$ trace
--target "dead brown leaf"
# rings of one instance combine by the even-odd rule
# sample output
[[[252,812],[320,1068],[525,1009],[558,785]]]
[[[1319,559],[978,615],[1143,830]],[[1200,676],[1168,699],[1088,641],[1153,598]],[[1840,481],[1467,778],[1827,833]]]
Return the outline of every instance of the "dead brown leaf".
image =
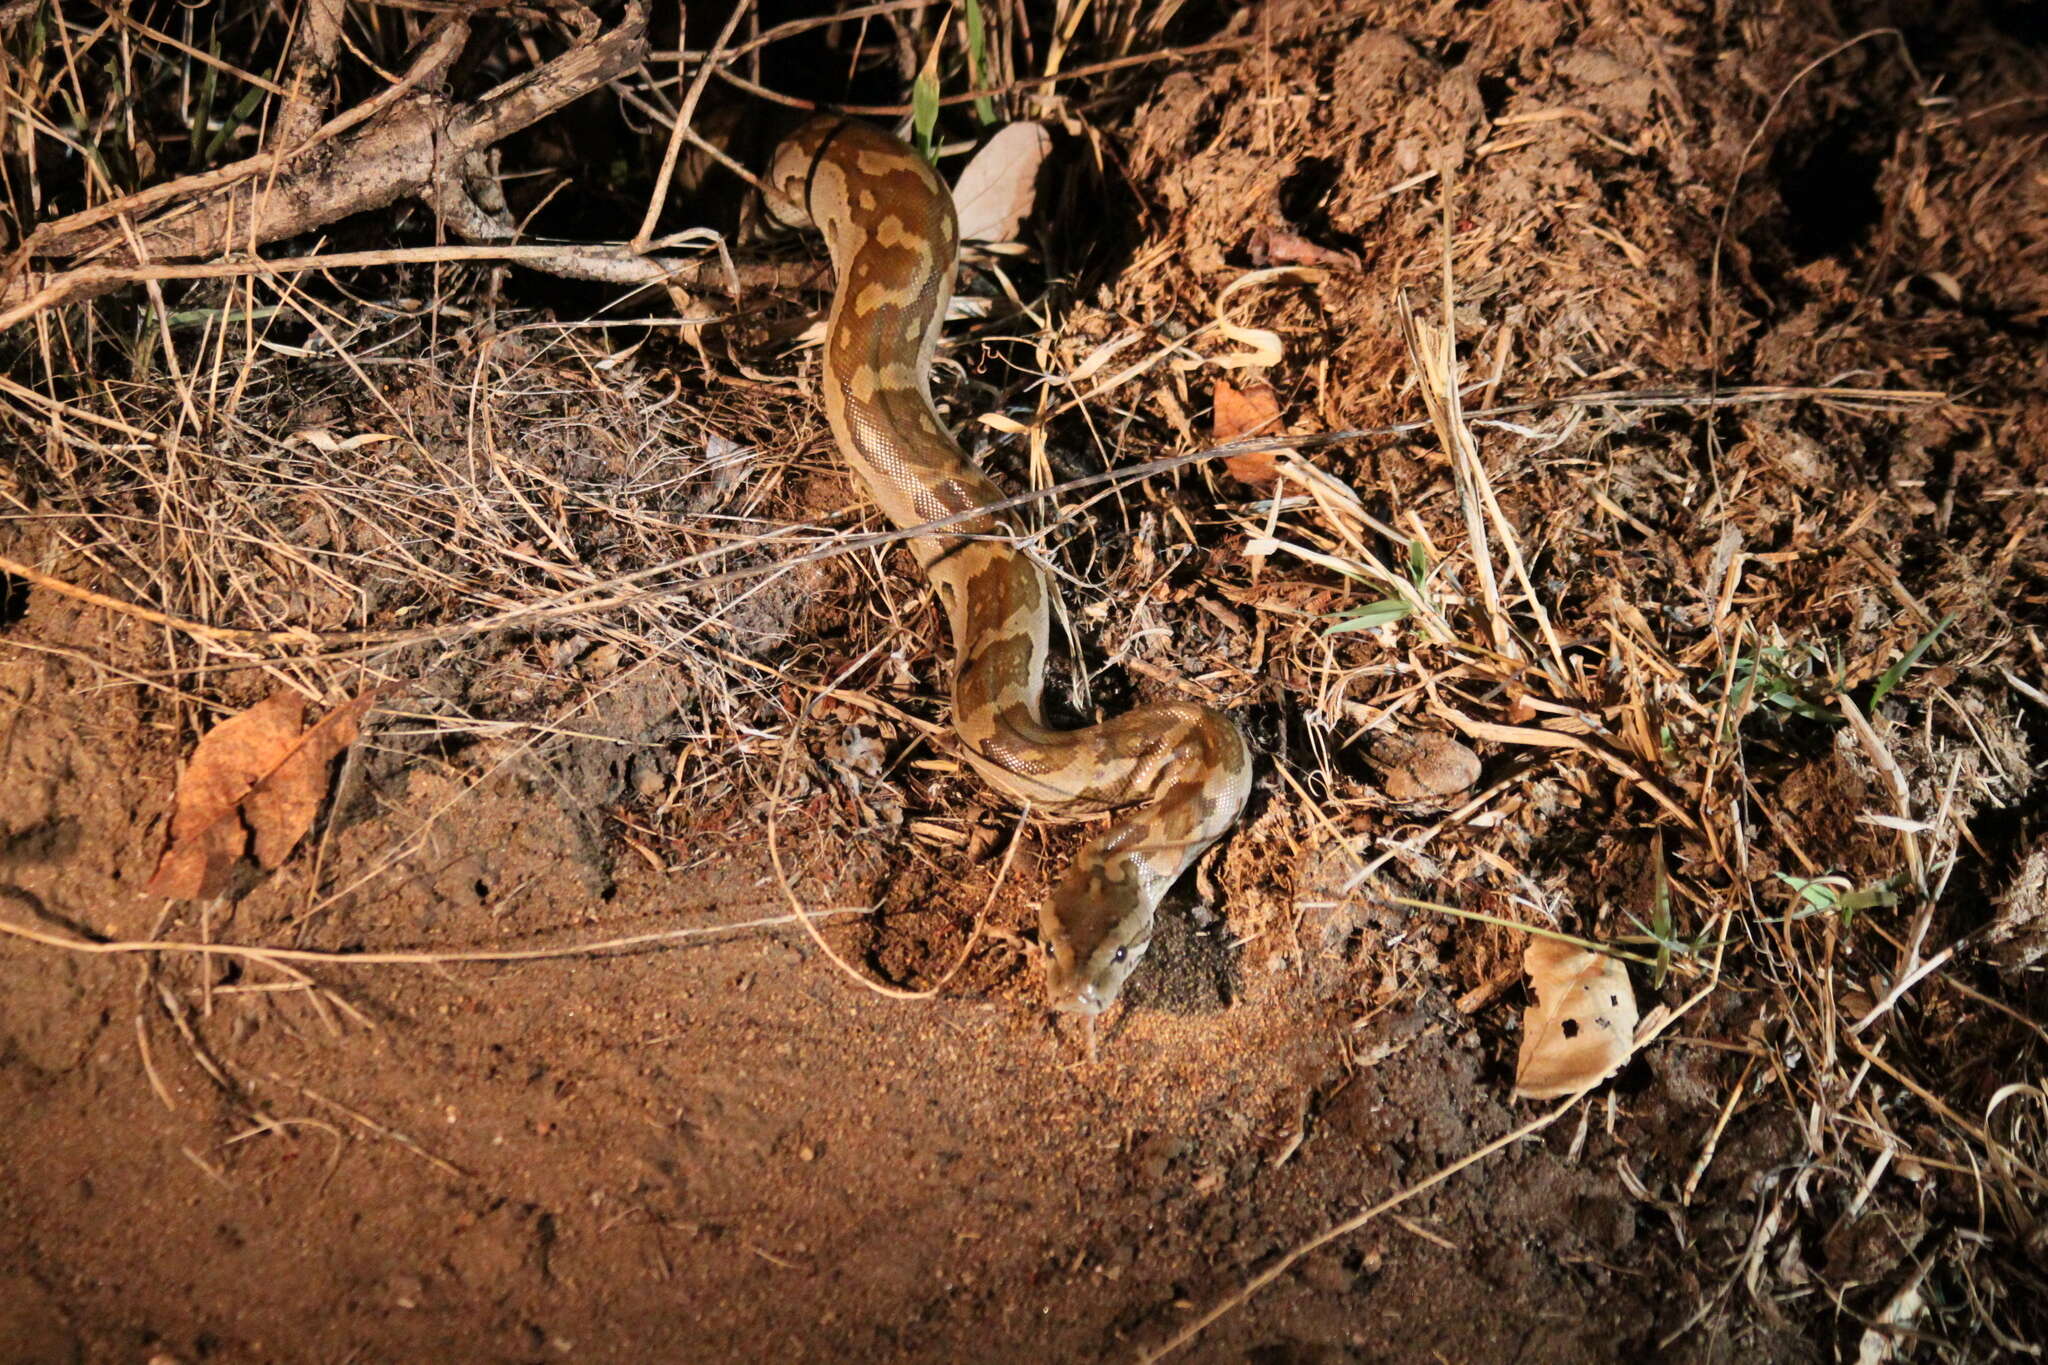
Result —
[[[1286,228],[1266,227],[1254,232],[1248,244],[1248,255],[1255,265],[1290,265],[1357,267],[1358,261],[1351,253],[1321,246]]]
[[[1262,381],[1252,381],[1240,389],[1223,380],[1216,380],[1213,391],[1212,437],[1218,445],[1257,435],[1278,433],[1280,427],[1279,400],[1273,388]],[[1276,461],[1281,451],[1264,451],[1226,457],[1225,466],[1232,477],[1253,487],[1270,488],[1277,479]]]
[[[329,762],[356,740],[362,716],[386,691],[374,688],[334,709],[308,730],[272,772],[259,781],[241,805],[244,819],[253,836],[252,853],[265,869],[277,868],[310,827],[327,793]]]
[[[201,738],[180,782],[170,826],[168,846],[146,889],[149,893],[177,898],[201,898],[217,894],[246,845],[247,834],[239,815],[239,804],[256,782],[285,756],[300,733],[303,703],[295,693],[279,693],[215,726]]]
[[[303,701],[294,693],[280,692],[215,726],[201,738],[179,784],[166,849],[146,889],[151,894],[185,900],[219,895],[254,833],[257,860],[268,869],[277,866],[308,829],[326,793],[327,764],[356,738],[363,713],[389,690],[377,687],[343,704],[310,728],[303,727]]]
[[[1515,1093],[1523,1098],[1553,1098],[1570,1094],[1610,1077],[1631,1056],[1638,1012],[1625,964],[1616,958],[1551,939],[1531,937],[1522,961],[1535,1001],[1524,1014]]]

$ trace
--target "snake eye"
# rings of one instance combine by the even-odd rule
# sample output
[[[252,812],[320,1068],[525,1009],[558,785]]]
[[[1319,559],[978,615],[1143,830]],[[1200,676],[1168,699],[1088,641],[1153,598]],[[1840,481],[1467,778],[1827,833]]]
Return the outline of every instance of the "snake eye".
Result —
[[[1127,959],[1128,953],[1128,946],[1119,946],[1112,956],[1112,962],[1117,963],[1122,963]]]
[[[1052,940],[1048,939],[1043,944],[1044,951],[1048,957],[1052,957],[1056,956],[1056,945]]]

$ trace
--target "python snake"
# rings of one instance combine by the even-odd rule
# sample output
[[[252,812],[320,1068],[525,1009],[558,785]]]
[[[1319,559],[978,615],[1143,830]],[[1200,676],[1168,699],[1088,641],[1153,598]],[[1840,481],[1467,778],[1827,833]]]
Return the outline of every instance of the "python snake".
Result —
[[[1211,707],[1181,700],[1151,704],[1090,727],[1065,731],[1048,726],[1042,702],[1055,596],[1050,574],[1016,543],[1016,527],[996,513],[970,514],[1003,498],[942,425],[929,398],[929,372],[957,267],[958,235],[952,196],[927,162],[902,141],[868,125],[830,116],[811,120],[776,148],[765,183],[770,212],[792,227],[814,226],[825,238],[837,278],[823,354],[822,401],[838,450],[890,521],[906,530],[958,515],[966,519],[909,542],[948,616],[954,647],[952,724],[973,767],[997,790],[1034,807],[1117,814],[1105,831],[1087,842],[1039,911],[1048,1003],[1055,1009],[1093,1016],[1112,1004],[1152,941],[1156,906],[1175,880],[1237,820],[1249,793],[1252,764],[1246,741],[1231,720]]]

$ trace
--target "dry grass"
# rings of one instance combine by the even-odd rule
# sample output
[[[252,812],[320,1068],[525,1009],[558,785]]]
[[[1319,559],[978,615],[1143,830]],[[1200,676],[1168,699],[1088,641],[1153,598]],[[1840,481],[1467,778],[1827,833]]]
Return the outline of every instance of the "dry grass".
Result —
[[[1755,129],[1739,161],[1704,179],[1731,189],[1762,166],[1780,111],[1815,119],[1802,94],[1836,57],[1778,63],[1770,100],[1738,119],[1670,79],[1672,115],[1469,116],[1471,145],[1419,169],[1392,129],[1331,194],[1377,259],[1245,293],[1222,309],[1246,206],[1274,196],[1279,148],[1343,146],[1345,133],[1267,74],[1276,52],[1358,53],[1357,26],[1248,32],[1175,50],[1162,38],[1175,5],[1081,6],[1045,52],[996,5],[1001,63],[982,82],[1004,113],[1067,116],[1088,144],[1128,135],[1131,173],[1160,205],[1128,267],[1089,299],[1048,288],[993,324],[994,375],[958,383],[958,418],[996,414],[984,459],[1019,487],[1066,582],[1078,706],[1152,692],[1198,696],[1252,716],[1269,759],[1262,828],[1221,862],[1236,937],[1288,955],[1339,924],[1476,1011],[1500,993],[1517,923],[1624,945],[1697,1035],[1660,1044],[1652,1090],[1705,1072],[1705,1110],[1647,1098],[1640,1108],[1689,1146],[1676,1178],[1631,1189],[1681,1230],[1702,1200],[1747,1182],[1748,1229],[1697,1244],[1666,1343],[1703,1322],[1831,1312],[1954,1357],[2038,1349],[2048,1162],[2038,956],[2017,955],[2046,912],[2019,873],[2040,820],[1986,818],[2039,798],[2044,552],[2038,465],[1957,488],[1966,453],[2039,437],[2041,391],[2007,335],[1985,335],[1965,377],[1870,302],[1960,256],[2014,298],[2039,284],[1991,259],[2039,225],[2038,196],[1969,237],[1960,224],[2014,189],[2043,135],[1997,123],[1998,87],[1941,96],[1890,162],[1886,221],[1919,215],[1911,270],[1897,241],[1812,286],[1854,300],[1826,322],[1772,311],[1754,277],[1750,200],[1716,200],[1711,272],[1650,268],[1700,254],[1678,214],[1613,215],[1574,189],[1558,145],[1669,160],[1695,118]],[[506,303],[489,269],[391,252],[365,273],[237,266],[205,280],[147,271],[140,297],[24,312],[0,422],[19,458],[0,486],[0,543],[16,573],[107,615],[105,647],[82,653],[16,631],[0,648],[59,649],[159,698],[161,723],[182,740],[280,681],[316,697],[403,682],[377,742],[398,759],[491,745],[456,800],[501,768],[594,737],[656,764],[602,790],[608,833],[663,870],[702,856],[711,831],[800,826],[822,868],[867,829],[907,830],[903,855],[968,878],[972,796],[947,759],[938,620],[830,456],[797,363],[705,318],[755,310],[707,291],[659,317],[643,295],[580,325]],[[217,74],[235,90],[280,87],[169,37],[68,21],[5,75],[38,137],[102,150],[59,186],[46,160],[6,162],[15,225],[136,189],[148,136],[88,114],[95,57],[163,100]],[[1275,333],[1294,431],[1264,488],[1230,480],[1200,427],[1211,381],[1235,365],[1244,325]],[[1160,105],[1133,130],[1110,129],[1042,73],[1083,74],[1113,103],[1128,66],[1243,49],[1232,69],[1265,95]],[[759,91],[765,34],[741,6],[707,59],[627,83],[691,185],[692,115],[710,80]],[[1370,782],[1362,750],[1381,733],[1452,732],[1489,760],[1479,791],[1405,810]],[[904,4],[863,6],[884,62],[930,49],[936,21]],[[1728,1131],[1776,1115],[1790,1152],[1721,1180]],[[309,917],[389,869],[447,808],[307,900]],[[881,738],[884,765],[833,750],[819,715]],[[241,950],[303,987],[322,957]],[[1407,933],[1434,935],[1443,964],[1401,959]],[[1333,632],[1345,612],[1378,602],[1387,624]],[[1858,486],[1857,450],[1905,452]],[[1170,170],[1207,117],[1207,161]],[[391,28],[381,55],[395,68],[413,31]],[[1452,932],[1429,901],[1485,921]],[[1934,99],[1893,72],[1892,97]]]

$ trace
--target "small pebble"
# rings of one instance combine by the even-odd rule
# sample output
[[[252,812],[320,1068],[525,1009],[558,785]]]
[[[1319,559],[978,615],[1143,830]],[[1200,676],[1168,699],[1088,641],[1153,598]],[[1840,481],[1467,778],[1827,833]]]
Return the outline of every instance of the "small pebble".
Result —
[[[668,766],[664,756],[650,752],[634,755],[629,767],[629,780],[635,794],[640,798],[650,800],[662,794],[667,786]]]

